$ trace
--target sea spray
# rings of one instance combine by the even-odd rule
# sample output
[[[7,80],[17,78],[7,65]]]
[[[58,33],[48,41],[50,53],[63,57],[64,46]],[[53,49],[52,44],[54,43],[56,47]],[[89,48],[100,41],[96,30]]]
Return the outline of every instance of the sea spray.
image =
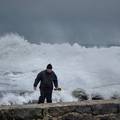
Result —
[[[7,94],[2,95],[0,99],[0,104],[10,104],[12,100],[12,102],[16,104],[21,104],[29,101],[30,100],[38,99],[39,95],[39,87],[36,92],[33,89],[33,83],[36,76],[39,72],[45,68],[48,63],[53,63],[53,69],[56,73],[58,77],[59,85],[62,89],[62,91],[58,93],[54,92],[53,95],[53,102],[66,101],[76,101],[76,99],[72,97],[71,93],[74,89],[79,88],[83,89],[90,95],[93,93],[99,93],[107,99],[111,96],[116,92],[120,95],[120,73],[119,75],[120,67],[120,47],[99,48],[95,47],[91,48],[86,48],[81,46],[77,44],[71,45],[69,43],[59,44],[47,44],[43,43],[39,44],[34,44],[30,43],[22,37],[17,34],[6,34],[0,38],[0,91],[10,91],[14,90],[18,91],[22,90],[23,91],[31,91],[34,93],[30,94],[22,95],[16,94],[12,92]]]

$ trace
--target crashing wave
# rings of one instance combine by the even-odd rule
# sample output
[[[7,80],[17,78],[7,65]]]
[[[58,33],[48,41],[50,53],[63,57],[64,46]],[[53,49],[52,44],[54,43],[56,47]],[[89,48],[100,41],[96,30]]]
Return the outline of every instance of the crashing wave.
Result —
[[[62,89],[62,91],[58,93],[54,91],[53,96],[54,102],[61,101],[72,101],[77,100],[72,97],[71,92],[77,88],[81,88],[85,90],[89,94],[95,93],[99,93],[106,98],[110,98],[111,94],[115,92],[120,93],[119,88],[120,90],[120,85],[117,84],[120,83],[120,73],[119,75],[120,67],[120,47],[100,48],[95,47],[91,48],[86,48],[81,46],[77,44],[71,45],[69,43],[61,44],[47,44],[43,43],[39,44],[34,44],[30,43],[22,37],[17,34],[8,34],[0,37],[0,84],[1,82],[0,89],[2,91],[15,91],[19,90],[24,91],[33,91],[32,85],[36,76],[38,72],[44,69],[48,63],[52,63],[55,71],[58,76],[59,84]],[[12,93],[4,94],[4,97],[0,98],[0,104],[8,104],[12,99],[15,103],[20,104],[36,98],[38,100],[39,92],[39,88],[38,91],[33,93],[29,96],[22,96]],[[11,95],[14,96],[15,94],[15,100]],[[5,87],[8,85],[10,87]]]

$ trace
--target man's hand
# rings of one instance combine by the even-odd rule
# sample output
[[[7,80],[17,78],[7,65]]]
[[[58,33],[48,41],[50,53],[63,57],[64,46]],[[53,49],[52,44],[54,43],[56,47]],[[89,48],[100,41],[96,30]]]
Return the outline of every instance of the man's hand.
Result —
[[[34,87],[34,91],[35,90],[38,88]]]
[[[55,90],[61,91],[61,88],[58,87],[56,88],[53,89]]]

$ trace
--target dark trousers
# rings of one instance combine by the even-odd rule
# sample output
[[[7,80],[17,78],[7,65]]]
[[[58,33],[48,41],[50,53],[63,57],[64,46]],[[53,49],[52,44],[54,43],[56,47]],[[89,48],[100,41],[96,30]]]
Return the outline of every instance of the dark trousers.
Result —
[[[38,102],[38,104],[46,102],[45,101],[45,98],[47,103],[52,103],[52,90],[44,90],[40,89],[40,96]]]

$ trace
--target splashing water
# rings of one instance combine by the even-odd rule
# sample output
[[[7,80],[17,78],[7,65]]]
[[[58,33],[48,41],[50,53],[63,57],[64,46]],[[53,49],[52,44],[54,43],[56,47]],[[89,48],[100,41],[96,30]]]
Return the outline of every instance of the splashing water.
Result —
[[[32,44],[30,43],[22,37],[16,34],[8,34],[1,37],[0,40],[0,97],[0,104],[10,104],[11,101],[14,104],[22,104],[34,99],[38,99],[39,93],[38,89],[35,93],[33,90],[33,83],[35,78],[38,73],[45,68],[48,63],[53,64],[54,70],[58,77],[59,82],[59,86],[63,88],[61,92],[53,92],[53,101],[56,102],[60,100],[65,101],[72,101],[76,100],[71,95],[71,91],[77,88],[83,88],[86,92],[90,94],[96,92],[101,93],[105,98],[109,98],[112,93],[116,92],[120,93],[119,91],[120,87],[120,73],[119,75],[120,67],[120,47],[100,48],[95,47],[91,48],[86,48],[81,46],[77,44],[71,45],[69,43],[61,44],[43,44],[45,43],[37,44]],[[25,94],[21,95],[24,91]]]

